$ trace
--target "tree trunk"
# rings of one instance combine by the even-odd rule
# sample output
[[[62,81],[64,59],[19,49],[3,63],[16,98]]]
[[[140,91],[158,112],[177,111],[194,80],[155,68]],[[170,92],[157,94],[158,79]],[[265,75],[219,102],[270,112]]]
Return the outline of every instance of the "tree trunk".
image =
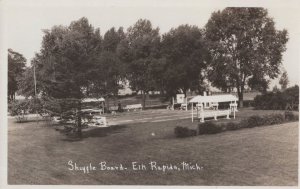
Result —
[[[82,135],[82,131],[81,118],[81,101],[79,101],[77,109],[77,121],[78,133],[78,137],[80,137],[81,139]]]
[[[107,109],[107,113],[108,112],[110,111],[109,107],[110,109],[109,100],[109,96],[107,94],[106,101],[105,103],[107,104],[105,104]]]
[[[184,96],[185,99],[187,95],[187,93],[186,95],[187,89],[184,88],[183,90]]]
[[[146,95],[145,91],[142,91],[142,102],[143,110],[146,106]]]
[[[239,107],[242,108],[243,108],[243,96],[244,88],[242,85],[241,88],[238,88],[238,93],[239,103]]]

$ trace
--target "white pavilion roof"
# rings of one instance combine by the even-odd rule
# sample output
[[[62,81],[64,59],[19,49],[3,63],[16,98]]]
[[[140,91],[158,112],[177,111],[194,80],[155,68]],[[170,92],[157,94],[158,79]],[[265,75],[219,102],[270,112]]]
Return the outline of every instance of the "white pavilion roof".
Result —
[[[188,102],[191,103],[203,103],[216,102],[214,103],[219,102],[227,102],[236,101],[238,100],[236,96],[232,95],[221,95],[205,96],[201,96],[199,95],[194,97]]]

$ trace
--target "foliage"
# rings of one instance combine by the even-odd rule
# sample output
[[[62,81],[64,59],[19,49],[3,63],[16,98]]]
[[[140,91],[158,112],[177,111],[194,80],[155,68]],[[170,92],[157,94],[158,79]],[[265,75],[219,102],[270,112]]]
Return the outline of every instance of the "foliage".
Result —
[[[272,90],[272,92],[279,92],[279,90],[277,86],[278,85],[275,85]]]
[[[299,88],[296,84],[294,87],[291,87],[285,90],[286,91],[269,92],[261,95],[257,95],[254,99],[254,107],[257,109],[264,109],[283,110],[298,110],[299,98]]]
[[[300,119],[299,118],[299,116],[297,116],[291,111],[285,111],[284,116],[285,120],[291,121],[296,120]]]
[[[8,100],[10,101],[15,99],[15,94],[19,88],[19,81],[21,77],[22,79],[22,75],[25,70],[26,62],[26,60],[23,55],[19,53],[12,50],[13,49],[8,49]]]
[[[287,111],[283,114],[278,113],[276,114],[272,114],[264,116],[254,115],[242,120],[239,122],[230,122],[221,124],[213,123],[215,122],[210,122],[200,123],[198,126],[198,133],[199,135],[206,134],[214,134],[226,131],[232,130],[236,130],[244,128],[250,128],[263,126],[281,124],[287,122],[293,121],[297,121],[299,118],[293,112]]]
[[[168,96],[174,96],[181,91],[185,94],[189,88],[194,91],[198,91],[198,93],[202,93],[205,89],[204,76],[206,66],[206,62],[208,57],[208,53],[204,39],[204,32],[196,26],[186,25],[180,25],[179,27],[171,29],[168,33],[164,34],[162,38],[162,56],[164,56],[167,62],[163,66],[163,71],[161,76],[161,82],[162,88],[166,91]]]
[[[222,132],[223,128],[219,125],[216,124],[212,122],[203,122],[205,123],[200,123],[198,126],[198,131],[199,135],[204,134],[214,134]]]
[[[285,116],[282,114],[276,113],[278,114],[274,114],[266,117],[265,120],[264,124],[261,125],[271,125],[284,123],[286,121],[295,121],[293,120],[285,120]]]
[[[175,126],[174,132],[176,137],[181,138],[193,136],[196,136],[196,131],[188,128],[187,127],[183,127],[177,126],[176,128]]]
[[[38,92],[41,96],[60,100],[70,102],[66,99],[75,99],[76,102],[71,102],[73,108],[76,108],[79,112],[81,109],[81,99],[86,97],[93,93],[99,93],[98,88],[94,88],[96,82],[103,81],[105,84],[105,79],[100,78],[104,75],[105,70],[99,69],[98,62],[101,51],[101,38],[99,29],[94,29],[92,25],[91,26],[86,18],[81,18],[80,20],[74,21],[68,26],[55,26],[48,30],[44,30],[44,33],[41,50],[36,55],[31,64],[36,67],[36,75],[39,87]],[[78,121],[78,129],[80,135],[81,133],[81,121]],[[80,114],[76,119],[81,120]]]
[[[284,90],[287,88],[289,82],[288,75],[286,71],[284,71],[281,76],[279,82],[280,86],[281,84],[281,89]]]
[[[268,10],[261,8],[226,8],[222,11],[214,12],[205,27],[206,29],[206,38],[211,55],[211,59],[210,66],[208,70],[208,76],[213,86],[220,88],[236,87],[238,94],[241,108],[243,104],[243,95],[245,86],[248,84],[253,88],[262,90],[266,90],[268,83],[268,78],[273,79],[279,74],[279,66],[282,60],[282,53],[286,50],[285,45],[288,40],[286,30],[279,31],[275,29],[275,24],[272,18],[268,17]]]
[[[107,31],[104,35],[101,54],[98,59],[97,70],[101,70],[102,77],[96,77],[100,79],[98,79],[93,86],[96,90],[94,90],[96,95],[101,96],[108,96],[112,95],[115,96],[118,94],[118,90],[122,88],[121,81],[125,81],[125,72],[126,74],[124,62],[122,60],[118,55],[117,50],[120,42],[126,38],[125,34],[122,27],[121,27],[116,31],[114,27]]]
[[[237,130],[241,128],[241,124],[239,123],[234,122],[230,122],[228,123],[221,126],[222,127],[226,129],[224,130]]]
[[[250,116],[250,117],[243,121],[243,127],[248,128],[256,127],[259,126],[264,125],[264,123],[265,119],[257,115],[253,115],[255,116]]]
[[[153,28],[151,22],[148,20],[144,20],[140,19],[132,26],[128,28],[127,34],[127,38],[120,43],[120,47],[118,47],[118,54],[122,57],[120,58],[126,62],[127,75],[126,76],[130,83],[131,88],[136,91],[142,91],[143,97],[143,107],[145,107],[145,96],[149,91],[153,91],[156,87],[154,79],[156,75],[155,71],[156,64],[160,64],[163,60],[160,56],[160,37],[158,28]]]
[[[34,97],[35,95],[34,77],[33,68],[31,67],[26,67],[22,75],[22,79],[19,80],[19,84],[18,93],[26,97]],[[37,93],[39,92],[40,84],[41,83],[37,82]]]
[[[10,115],[12,116],[25,115],[31,113],[42,113],[42,102],[38,99],[26,99],[22,100],[16,100],[10,103],[10,109],[9,107]]]

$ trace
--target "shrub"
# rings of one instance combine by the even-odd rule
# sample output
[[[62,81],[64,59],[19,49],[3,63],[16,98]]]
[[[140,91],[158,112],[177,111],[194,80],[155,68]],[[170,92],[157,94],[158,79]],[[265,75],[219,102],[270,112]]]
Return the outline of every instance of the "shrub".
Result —
[[[224,128],[226,129],[224,130],[236,130],[241,128],[241,124],[240,123],[230,122],[226,124]]]
[[[240,128],[248,128],[249,127],[248,124],[249,124],[247,119],[244,119],[240,121],[239,124]]]
[[[209,122],[201,123],[198,126],[198,133],[199,135],[206,134],[214,134],[222,132],[228,130],[237,130],[243,128],[249,128],[267,125],[272,125],[279,124],[283,123],[287,121],[292,121],[297,120],[300,118],[294,114],[294,113],[290,111],[287,111],[283,114],[280,113],[267,115],[263,117],[256,115],[251,116],[238,122],[228,122],[230,123],[217,124],[213,122]],[[176,137],[184,137],[195,136],[197,131],[190,129],[186,127],[176,127],[175,129],[175,133]]]
[[[250,128],[254,127],[264,125],[266,120],[263,118],[259,116],[255,115],[254,116],[250,116],[247,120],[246,122],[248,122],[243,126],[246,127]]]
[[[16,115],[15,118],[17,123],[23,123],[28,121],[28,117],[25,115]]]
[[[285,119],[284,115],[280,114],[272,114],[268,116],[267,115],[266,120],[267,120],[265,125],[269,125],[280,124],[284,122],[285,120]]]
[[[282,110],[286,109],[293,110],[297,110],[300,108],[298,107],[299,101],[299,88],[296,84],[294,87],[291,87],[282,92],[279,91],[275,92],[269,92],[262,95],[258,95],[254,98],[254,102],[253,104],[256,109],[265,109]]]
[[[189,137],[192,136],[196,136],[196,130],[190,129],[186,127],[182,127],[178,126],[174,129],[175,136],[179,138]]]
[[[289,111],[285,111],[284,116],[285,120],[290,121],[298,120],[300,118],[293,113],[294,112]]]
[[[207,122],[203,123],[200,123],[198,126],[199,135],[204,134],[214,134],[219,133],[223,131],[223,127],[212,122]]]

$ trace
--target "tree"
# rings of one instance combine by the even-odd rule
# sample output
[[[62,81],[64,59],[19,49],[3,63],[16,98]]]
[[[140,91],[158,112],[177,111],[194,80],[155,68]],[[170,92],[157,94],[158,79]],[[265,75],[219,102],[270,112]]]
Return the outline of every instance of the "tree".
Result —
[[[148,20],[144,20],[140,19],[132,26],[128,28],[127,35],[127,39],[122,41],[118,49],[118,53],[123,57],[120,58],[126,62],[127,77],[125,77],[129,80],[131,88],[136,91],[141,91],[143,96],[143,107],[145,107],[145,103],[146,95],[149,91],[153,91],[156,87],[154,80],[155,76],[151,68],[155,64],[163,60],[160,56],[160,37],[158,28],[152,28],[152,23]]]
[[[275,85],[272,90],[272,92],[277,93],[275,92],[279,92],[279,90],[277,86],[278,85]]]
[[[281,76],[280,80],[279,81],[280,86],[281,84],[281,89],[284,90],[287,88],[289,82],[288,75],[286,71],[284,71]]]
[[[19,84],[18,93],[26,97],[35,97],[35,91],[34,74],[34,65],[38,65],[38,64],[41,60],[42,62],[40,54],[36,53],[34,58],[31,61],[31,66],[27,67],[25,67],[25,69],[22,75],[19,80]],[[36,86],[37,93],[38,95],[41,91],[42,87],[41,82],[37,82],[37,88]],[[38,75],[38,78],[43,78],[43,74],[36,72],[35,74]]]
[[[117,53],[117,49],[121,41],[125,39],[126,37],[122,27],[121,27],[116,31],[114,27],[109,30],[104,34],[103,43],[102,42],[103,49],[100,57],[99,58],[99,65],[98,63],[99,68],[97,69],[101,69],[105,70],[101,79],[104,79],[105,82],[101,81],[96,83],[100,83],[94,86],[101,87],[104,93],[107,97],[111,96],[116,97],[118,94],[119,88],[120,90],[123,86],[122,85],[122,81],[124,81],[125,75],[125,67],[124,63],[120,58]],[[101,83],[105,84],[103,85],[99,84]]]
[[[162,53],[166,60],[166,65],[164,65],[164,70],[163,74],[164,86],[167,92],[172,96],[182,90],[185,95],[188,89],[195,91],[197,89],[199,94],[203,91],[206,62],[208,53],[203,37],[203,31],[195,26],[186,25],[182,25],[177,28],[171,30],[163,36],[162,41]]]
[[[263,93],[267,92],[267,91],[270,81],[263,77],[260,77],[256,74],[252,74],[254,75],[250,78],[249,78],[248,82],[248,86],[253,90],[257,90]]]
[[[103,41],[103,50],[111,52],[116,52],[118,46],[120,42],[126,38],[126,36],[124,32],[122,27],[121,27],[116,31],[114,27],[113,27],[104,34]]]
[[[245,86],[252,80],[260,82],[251,82],[256,84],[265,85],[271,79],[276,78],[279,73],[279,66],[282,60],[282,53],[286,50],[285,45],[288,41],[287,32],[286,30],[276,30],[274,20],[268,16],[268,10],[261,8],[226,8],[222,11],[214,12],[205,27],[206,31],[206,37],[211,56],[211,61],[208,70],[208,77],[214,87],[222,88],[227,83],[231,83],[237,90],[240,108],[243,106],[243,95]],[[230,80],[234,82],[226,82]]]
[[[96,93],[94,86],[95,84],[95,80],[99,81],[105,70],[99,69],[98,61],[101,51],[101,38],[99,29],[94,29],[85,17],[80,19],[72,22],[68,27],[62,26],[55,26],[50,30],[44,30],[44,35],[41,49],[32,62],[36,68],[36,75],[39,86],[39,93],[43,96],[61,101],[65,103],[69,102],[70,108],[76,109],[77,115],[76,119],[77,119],[78,132],[81,137],[81,100],[86,97],[90,96],[91,93]]]
[[[19,80],[22,76],[22,75],[25,70],[26,62],[26,58],[21,54],[12,50],[13,49],[8,49],[8,100],[10,101],[15,99],[15,95],[20,86],[20,84]]]

